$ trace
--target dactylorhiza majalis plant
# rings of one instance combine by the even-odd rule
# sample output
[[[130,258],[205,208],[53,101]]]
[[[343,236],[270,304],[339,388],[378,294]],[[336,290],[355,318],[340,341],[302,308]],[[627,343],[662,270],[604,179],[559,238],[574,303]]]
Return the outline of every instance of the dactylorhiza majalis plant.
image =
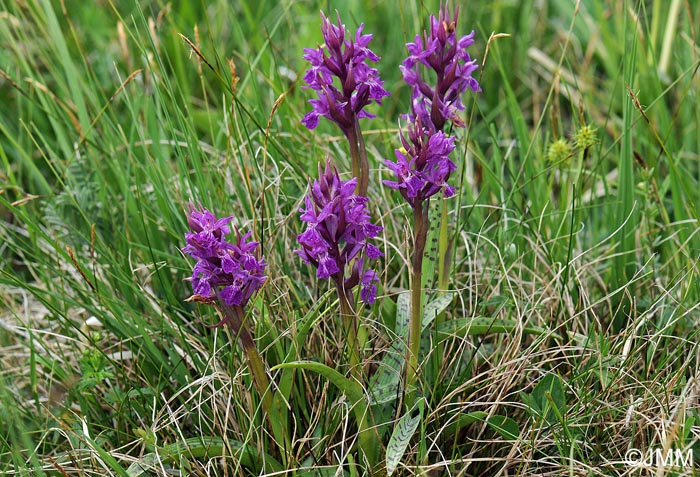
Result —
[[[382,232],[382,227],[371,223],[366,197],[354,193],[358,178],[342,181],[338,172],[327,158],[324,170],[319,164],[319,178],[313,181],[305,198],[305,207],[300,210],[302,221],[306,223],[306,229],[296,237],[301,248],[295,251],[305,263],[313,265],[317,271],[317,278],[333,280],[336,288],[347,337],[346,348],[349,354],[350,373],[357,384],[364,384],[361,357],[366,329],[358,321],[355,306],[356,298],[353,290],[360,285],[360,300],[370,305],[374,303],[376,296],[376,283],[379,279],[377,272],[369,267],[367,263],[382,256],[381,251],[369,241]],[[359,449],[370,468],[376,464],[376,456],[379,449],[378,437],[369,414],[360,412],[357,417]]]
[[[353,372],[359,376],[359,352],[356,340],[357,328],[354,288],[360,285],[360,299],[371,306],[376,296],[376,283],[379,278],[376,271],[365,266],[366,262],[381,257],[383,253],[369,241],[374,238],[382,231],[381,227],[371,223],[369,211],[367,207],[368,199],[354,193],[357,177],[346,181],[341,180],[338,171],[327,158],[324,171],[319,164],[319,178],[310,185],[310,190],[305,199],[305,208],[301,208],[301,220],[307,224],[305,231],[298,235],[297,239],[301,249],[295,250],[305,263],[315,266],[319,279],[332,279],[337,289],[341,311],[346,323],[351,361]]]
[[[457,113],[465,108],[460,97],[468,88],[475,92],[480,91],[478,83],[472,76],[477,67],[475,60],[471,59],[467,49],[473,42],[474,32],[457,39],[456,30],[457,11],[452,19],[446,7],[441,7],[438,17],[430,16],[430,31],[415,37],[415,41],[406,44],[409,54],[400,67],[405,81],[412,89],[411,112],[406,115],[408,132],[400,135],[403,148],[396,151],[396,161],[385,160],[386,165],[394,174],[397,180],[384,180],[384,184],[400,192],[413,209],[414,221],[414,245],[411,276],[411,310],[405,376],[405,386],[409,392],[408,407],[412,406],[413,387],[417,378],[422,316],[422,274],[423,260],[429,225],[428,215],[430,198],[442,191],[445,198],[454,195],[454,188],[447,183],[456,166],[449,156],[455,146],[455,139],[442,132],[448,121],[459,127],[466,125]],[[443,208],[443,226],[447,224],[446,208]],[[435,83],[429,83],[426,77],[435,78]]]
[[[251,232],[242,235],[236,230],[234,241],[229,241],[225,238],[231,231],[229,224],[234,217],[218,218],[208,210],[190,204],[187,220],[191,231],[185,234],[186,244],[182,251],[197,260],[189,280],[192,284],[194,294],[190,300],[202,303],[215,305],[223,318],[212,327],[228,326],[242,346],[253,381],[276,437],[282,443],[286,438],[286,431],[283,425],[285,419],[274,414],[272,395],[273,391],[268,378],[265,364],[256,346],[245,320],[245,308],[253,294],[260,289],[266,280],[265,272],[266,264],[264,258],[257,253],[259,243],[250,240]]]
[[[359,195],[366,196],[368,187],[369,167],[363,136],[359,124],[359,119],[375,117],[364,108],[373,102],[381,104],[382,98],[390,95],[384,88],[377,69],[370,67],[368,62],[376,62],[380,59],[368,46],[373,36],[361,34],[365,25],[360,25],[355,34],[354,40],[346,36],[346,29],[338,16],[335,25],[321,12],[321,29],[326,48],[321,47],[304,49],[304,57],[311,65],[304,77],[308,89],[312,89],[317,92],[317,98],[309,101],[314,108],[303,117],[302,122],[309,129],[316,129],[320,117],[325,117],[338,125],[348,140],[353,167],[353,174],[358,180],[356,190]]]

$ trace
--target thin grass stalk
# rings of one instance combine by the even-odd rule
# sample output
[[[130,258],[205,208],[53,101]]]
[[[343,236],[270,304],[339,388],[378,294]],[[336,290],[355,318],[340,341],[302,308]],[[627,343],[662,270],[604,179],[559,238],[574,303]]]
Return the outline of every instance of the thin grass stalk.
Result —
[[[658,69],[659,73],[662,78],[666,78],[668,76],[668,72],[671,62],[671,56],[673,52],[673,41],[678,36],[677,31],[677,25],[682,4],[681,0],[673,0],[669,8],[669,13],[667,19],[666,30],[665,28]]]
[[[633,36],[635,31],[633,27],[626,18],[625,25],[625,34],[630,34],[627,41],[631,41],[630,54],[625,56],[623,65],[624,71],[623,77],[627,87],[623,92],[623,128],[620,151],[618,200],[616,205],[616,219],[620,227],[620,232],[616,238],[617,252],[613,269],[613,283],[618,287],[622,286],[634,275],[635,265],[635,236],[638,226],[638,215],[635,209],[635,180],[632,137],[634,102],[630,90],[633,86],[636,73],[635,67],[636,63],[637,41]],[[627,320],[626,314],[629,310],[629,303],[625,302],[614,320],[614,330],[618,331],[625,327]],[[623,296],[617,300],[626,300]]]

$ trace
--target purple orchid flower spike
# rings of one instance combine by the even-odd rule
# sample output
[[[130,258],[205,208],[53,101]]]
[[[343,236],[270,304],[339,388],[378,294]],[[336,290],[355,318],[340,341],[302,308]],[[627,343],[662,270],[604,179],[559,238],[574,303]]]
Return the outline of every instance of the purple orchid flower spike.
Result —
[[[476,60],[472,59],[466,49],[474,43],[474,31],[458,39],[456,33],[456,25],[460,9],[455,9],[455,17],[451,18],[446,4],[440,8],[438,19],[431,15],[430,24],[430,32],[424,32],[423,37],[416,35],[415,40],[407,44],[409,55],[400,67],[404,80],[412,89],[412,109],[425,127],[433,131],[441,131],[448,120],[456,126],[464,128],[465,124],[457,112],[465,109],[460,96],[469,89],[477,93],[481,90],[477,81],[472,75],[478,67]],[[428,84],[426,70],[433,70],[437,80]]]
[[[222,318],[220,322],[210,327],[214,328],[226,325],[230,329],[242,348],[257,391],[260,397],[271,427],[278,439],[285,439],[287,430],[284,422],[274,415],[273,400],[274,392],[266,371],[266,365],[256,346],[253,336],[248,328],[245,313],[245,308],[253,294],[262,287],[266,280],[265,272],[266,264],[264,258],[257,254],[258,243],[249,240],[252,233],[248,232],[243,235],[236,229],[236,239],[229,243],[225,236],[231,232],[229,224],[234,218],[228,217],[219,219],[212,213],[201,206],[197,208],[190,202],[187,220],[191,231],[185,234],[186,246],[181,250],[197,260],[190,279],[195,294],[188,300],[215,305]]]
[[[454,150],[454,137],[447,136],[441,131],[434,132],[423,128],[419,115],[414,124],[409,125],[408,138],[402,133],[401,138],[403,148],[395,151],[396,163],[386,159],[385,164],[396,176],[396,181],[386,180],[382,181],[386,186],[399,191],[412,207],[414,207],[442,190],[446,198],[454,195],[454,189],[447,182],[451,173],[456,167],[448,155]]]
[[[317,277],[321,279],[332,278],[340,291],[349,296],[352,289],[359,284],[361,285],[361,299],[368,304],[372,304],[376,295],[376,283],[379,279],[375,270],[362,270],[366,260],[374,260],[382,256],[381,251],[369,241],[378,235],[382,227],[370,223],[370,214],[367,206],[368,198],[354,194],[357,178],[346,181],[341,180],[337,170],[327,158],[324,172],[319,164],[319,178],[311,184],[309,193],[305,198],[305,207],[300,209],[302,221],[307,223],[307,229],[298,236],[297,240],[301,248],[295,251],[305,262],[317,268]],[[345,276],[350,266],[349,276]]]
[[[406,117],[408,121],[407,133],[401,133],[402,148],[395,151],[396,161],[385,160],[386,166],[394,173],[396,180],[383,180],[386,186],[399,191],[413,209],[414,230],[409,327],[405,374],[406,389],[411,388],[416,381],[419,371],[422,313],[422,277],[423,261],[429,227],[429,206],[431,197],[442,190],[446,198],[455,194],[454,190],[448,183],[449,175],[457,168],[448,156],[455,148],[454,139],[443,132],[448,122],[457,127],[465,127],[465,123],[460,117],[459,112],[465,109],[461,96],[468,88],[475,92],[480,91],[479,83],[471,76],[478,66],[466,50],[474,41],[474,32],[458,39],[456,32],[458,8],[452,19],[446,5],[441,5],[438,17],[431,16],[429,32],[416,36],[414,41],[406,44],[409,54],[400,67],[405,81],[412,89],[411,111]],[[439,279],[441,283],[444,277],[446,250],[441,244],[438,252],[440,259]],[[448,235],[447,208],[443,202],[440,233]],[[410,409],[414,396],[410,393],[407,400]]]
[[[317,98],[310,100],[313,109],[303,117],[302,122],[308,129],[317,128],[320,117],[325,117],[339,126],[348,141],[352,163],[353,176],[358,178],[356,189],[357,195],[367,196],[369,177],[369,164],[359,119],[375,117],[364,109],[373,102],[381,104],[383,98],[390,95],[384,88],[377,69],[369,66],[370,62],[378,62],[380,58],[368,47],[373,35],[363,34],[364,23],[357,29],[354,39],[348,36],[339,16],[335,25],[321,11],[321,28],[326,48],[305,49],[304,58],[312,65],[304,77],[308,89],[312,89],[317,92]]]
[[[346,29],[339,17],[335,25],[321,12],[322,23],[321,28],[327,51],[322,47],[304,49],[304,58],[312,65],[304,77],[306,88],[312,89],[318,93],[318,98],[310,100],[313,109],[303,117],[302,122],[309,129],[316,129],[320,117],[325,117],[337,124],[347,137],[351,137],[354,133],[356,118],[374,118],[364,108],[373,101],[381,105],[382,98],[390,95],[384,88],[377,69],[370,67],[368,61],[377,62],[380,58],[368,48],[372,35],[362,35],[364,24],[360,25],[353,39],[347,38]]]
[[[185,234],[187,245],[181,250],[197,260],[190,278],[195,296],[200,300],[209,301],[221,300],[227,306],[244,308],[252,296],[264,283],[266,279],[264,273],[266,265],[263,257],[258,258],[256,251],[259,243],[248,240],[252,233],[248,232],[242,235],[236,230],[236,239],[232,242],[226,241],[226,236],[231,230],[228,224],[233,220],[232,216],[219,219],[209,211],[201,207],[199,209],[190,203],[189,208],[188,221],[191,231]],[[225,320],[217,326],[224,324]]]

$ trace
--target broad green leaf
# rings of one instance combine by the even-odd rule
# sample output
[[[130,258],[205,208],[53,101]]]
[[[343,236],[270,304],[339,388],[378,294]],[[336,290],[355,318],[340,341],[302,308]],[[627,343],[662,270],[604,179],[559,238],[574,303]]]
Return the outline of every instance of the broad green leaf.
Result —
[[[450,305],[454,298],[455,293],[447,293],[439,296],[430,302],[426,304],[422,322],[422,330],[425,331],[440,313],[441,313]]]
[[[517,424],[513,419],[500,415],[494,415],[487,419],[488,413],[481,411],[476,411],[459,416],[456,420],[445,427],[443,433],[448,436],[454,435],[459,429],[478,421],[485,421],[487,425],[497,432],[503,437],[509,440],[514,440],[518,438],[519,434],[519,429]]]
[[[384,355],[375,373],[370,380],[371,404],[380,404],[394,401],[400,392],[400,386],[405,360],[410,311],[410,292],[404,292],[398,295],[396,306],[396,337],[390,347]]]
[[[380,309],[381,315],[381,322],[387,329],[392,330],[396,330],[396,313],[397,307],[396,302],[390,299],[386,299],[381,301]]]
[[[422,275],[421,286],[422,290],[433,289],[437,286],[437,276],[439,253],[439,241],[441,217],[441,201],[432,201],[428,214],[429,229],[427,234],[422,267]]]
[[[296,470],[293,474],[297,477],[340,477],[348,475],[347,471],[332,466],[330,467],[322,467],[304,468]]]
[[[452,436],[460,429],[475,422],[479,421],[483,421],[488,415],[488,413],[481,411],[475,411],[465,414],[461,414],[457,419],[446,426],[443,430],[441,434],[448,436]]]
[[[438,245],[438,288],[442,290],[447,290],[449,283],[449,277],[448,270],[450,267],[452,256],[451,252],[454,241],[454,236],[448,232],[453,224],[450,224],[448,216],[447,201],[444,197],[441,201],[440,225]]]
[[[258,471],[263,469],[267,472],[280,472],[284,470],[282,465],[272,457],[265,453],[261,454],[255,446],[242,443],[238,441],[230,440],[225,443],[220,437],[196,437],[158,448],[157,452],[148,453],[130,465],[126,472],[129,477],[139,477],[143,475],[151,475],[150,472],[162,463],[168,463],[177,461],[181,457],[201,458],[206,457],[213,458],[222,457],[232,450],[242,466],[248,469]]]
[[[380,404],[394,401],[399,393],[405,360],[405,343],[408,333],[410,310],[410,292],[400,293],[397,300],[396,333],[398,337],[384,356],[377,370],[373,376],[370,384],[372,404]],[[447,308],[454,298],[453,292],[438,297],[426,305],[422,324],[423,330],[427,329],[434,320],[436,316]]]
[[[550,424],[556,422],[557,416],[564,413],[566,406],[566,396],[564,386],[562,380],[557,374],[549,373],[542,378],[530,394],[524,394],[524,402],[528,407],[531,414],[536,418],[541,418]]]
[[[437,322],[438,318],[453,301],[455,294],[451,292],[446,292],[439,295],[434,299],[425,305],[423,314],[421,340],[420,347],[421,353],[426,353],[433,345],[431,341],[433,331],[431,325],[436,326],[440,323],[444,322],[444,316]],[[426,379],[432,382],[435,378],[434,377],[437,373],[437,367],[427,367],[426,374]],[[436,362],[432,362],[432,365],[436,365]],[[432,325],[435,321],[436,325]],[[441,346],[439,342],[437,344]],[[436,352],[441,353],[441,351]]]
[[[503,438],[510,440],[517,440],[519,436],[519,428],[517,423],[513,419],[500,415],[494,415],[485,422],[500,434]]]
[[[370,415],[367,401],[366,401],[362,386],[357,382],[347,378],[337,371],[323,364],[309,361],[299,361],[295,362],[281,364],[272,368],[273,370],[290,368],[295,369],[302,369],[318,373],[326,378],[335,386],[345,394],[352,404],[352,408],[354,413],[358,428],[358,444],[372,467],[376,463],[377,453],[380,448],[380,444],[378,440],[378,436],[375,429],[368,425],[368,419]]]
[[[315,372],[323,376],[339,389],[346,394],[346,395],[354,405],[360,405],[364,404],[364,394],[360,384],[352,380],[347,378],[337,371],[321,363],[310,361],[296,361],[289,363],[283,363],[273,367],[272,370],[283,369],[302,369]]]
[[[406,291],[398,295],[397,300],[396,325],[395,332],[397,336],[405,338],[408,336],[409,323],[410,319],[410,292]]]
[[[394,401],[400,392],[400,386],[405,360],[405,344],[399,340],[393,344],[391,348],[384,355],[375,373],[370,380],[371,404],[380,404]]]
[[[410,412],[405,413],[398,421],[393,431],[388,444],[386,454],[386,466],[387,476],[391,476],[401,460],[411,439],[422,419],[424,406],[423,400],[419,399],[414,405]]]
[[[684,439],[689,439],[694,428],[696,421],[696,416],[692,415],[686,418],[683,424],[683,429],[681,435]]]

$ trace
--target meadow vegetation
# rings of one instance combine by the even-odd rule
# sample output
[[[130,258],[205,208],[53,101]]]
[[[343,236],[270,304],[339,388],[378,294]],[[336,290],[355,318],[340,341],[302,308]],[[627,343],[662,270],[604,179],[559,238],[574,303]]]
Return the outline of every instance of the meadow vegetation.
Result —
[[[438,13],[439,1],[284,1],[0,0],[0,474],[9,476],[286,475],[385,475],[388,458],[393,475],[694,475],[693,466],[644,466],[626,461],[629,450],[678,449],[700,459],[700,346],[700,130],[700,3],[690,0],[630,0],[461,2],[457,27],[462,35],[476,31],[471,51],[481,92],[463,95],[465,129],[454,128],[454,197],[432,201],[422,292],[426,305],[417,378],[420,398],[404,398],[394,358],[405,357],[413,238],[413,216],[402,195],[381,183],[394,178],[384,162],[401,146],[398,117],[408,112],[411,99],[398,67],[407,54],[405,45]],[[334,18],[336,10],[351,33],[363,22],[389,95],[367,109],[378,118],[361,120],[369,163],[368,208],[382,232],[373,240],[383,255],[374,265],[379,279],[375,303],[358,306],[361,371],[350,366],[353,356],[335,288],[293,252],[306,225],[298,218],[309,186],[328,157],[347,181],[352,167],[346,139],[335,125],[322,119],[314,131],[301,124],[314,92],[303,87],[303,49],[321,45],[319,9]],[[200,204],[253,236],[265,257],[267,280],[246,306],[246,319],[275,388],[274,409],[285,421],[281,429],[268,424],[266,408],[231,329],[210,327],[221,320],[214,307],[188,300],[193,261],[183,253],[189,202]],[[361,416],[370,416],[376,455],[369,458]]]

